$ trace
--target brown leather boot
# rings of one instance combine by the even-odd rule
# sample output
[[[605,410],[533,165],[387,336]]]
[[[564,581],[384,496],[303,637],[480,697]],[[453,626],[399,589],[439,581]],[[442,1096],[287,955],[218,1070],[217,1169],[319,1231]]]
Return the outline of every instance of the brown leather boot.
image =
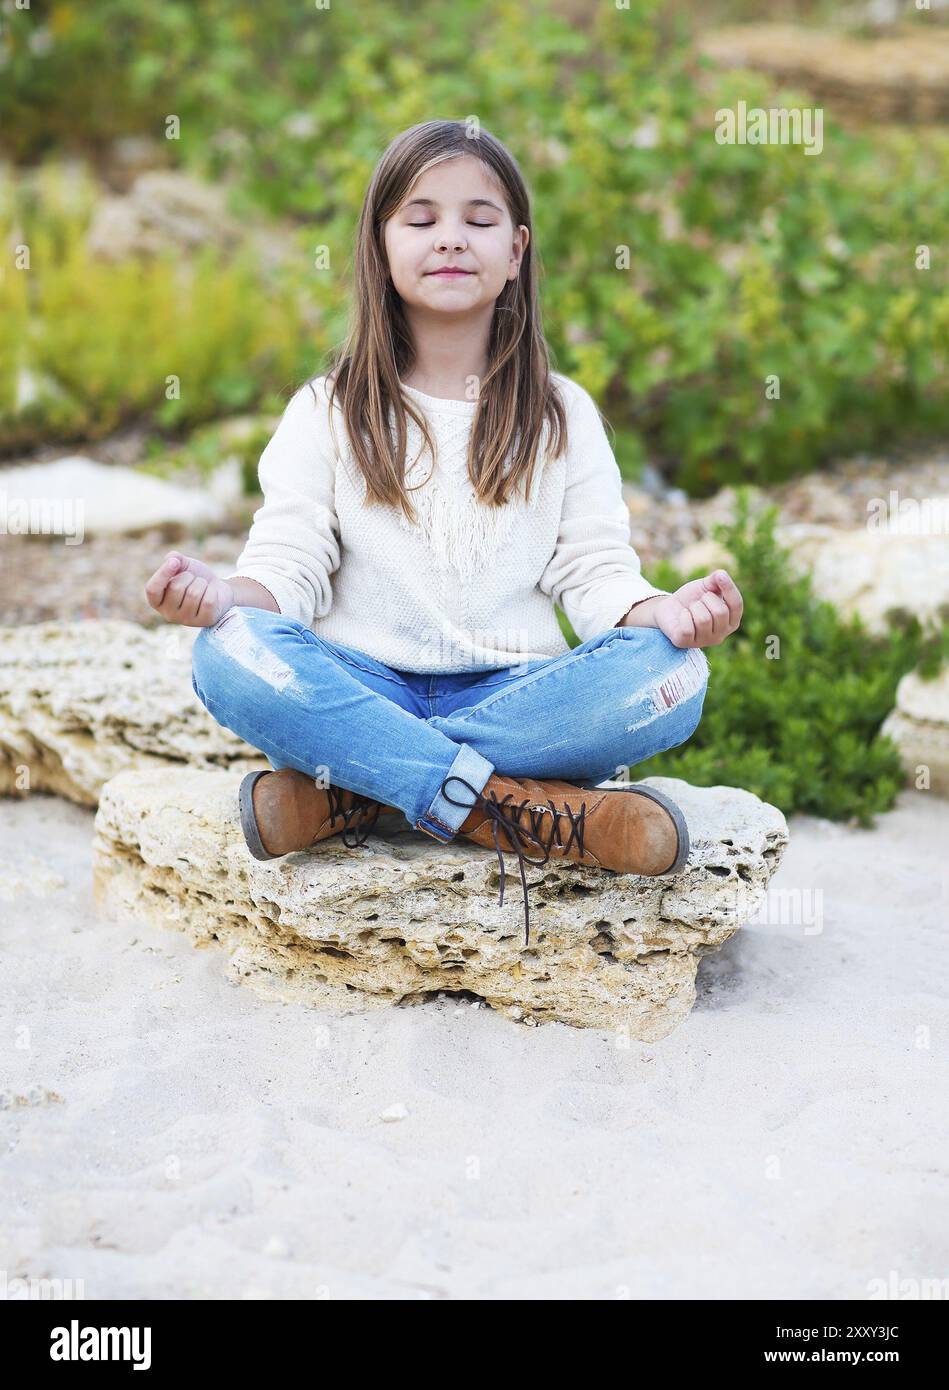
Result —
[[[448,782],[461,782],[476,798],[458,833],[479,844],[497,849],[501,873],[499,905],[503,905],[505,869],[502,850],[512,851],[518,856],[525,908],[525,944],[529,943],[529,915],[524,861],[543,866],[551,857],[622,872],[653,876],[677,872],[688,861],[689,834],[682,810],[664,794],[636,782],[603,789],[592,783],[575,784],[559,780],[506,777],[493,773],[479,794],[465,779],[455,776],[444,779],[440,793],[455,804],[471,804],[471,797],[457,798],[447,792]]]
[[[267,860],[308,847],[336,834],[342,834],[344,843],[351,848],[364,843],[380,814],[400,810],[352,791],[331,785],[322,789],[314,779],[294,768],[284,768],[274,771],[262,770],[248,773],[241,782],[239,792],[240,819],[246,843],[256,859]]]

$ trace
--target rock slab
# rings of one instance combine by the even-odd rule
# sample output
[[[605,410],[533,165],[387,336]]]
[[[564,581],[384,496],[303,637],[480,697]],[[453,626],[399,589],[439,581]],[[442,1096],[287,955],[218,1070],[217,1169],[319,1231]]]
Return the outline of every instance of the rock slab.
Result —
[[[124,768],[159,769],[171,766],[270,768],[267,758],[214,720],[195,694],[191,684],[191,647],[198,630],[170,624],[153,630],[119,619],[0,627],[0,795],[25,795],[36,791],[54,793],[84,805],[96,806],[101,785]]]
[[[664,1037],[683,1021],[694,1003],[697,964],[758,912],[788,839],[782,812],[746,791],[727,786],[696,788],[678,779],[652,778],[645,781],[673,797],[685,811],[692,842],[689,864],[680,874],[650,878],[562,862],[528,869],[532,942],[526,948],[517,857],[508,854],[504,907],[498,907],[499,865],[495,852],[458,839],[444,845],[416,831],[400,815],[381,817],[365,845],[348,849],[338,837],[272,861],[256,861],[244,843],[236,808],[240,774],[231,770],[166,769],[122,771],[102,787],[94,834],[94,891],[100,910],[178,927],[198,946],[219,942],[227,953],[227,975],[271,1000],[300,1001],[337,1014],[414,1002],[440,991],[472,993],[512,1019],[621,1030],[644,1042]]]
[[[85,537],[95,535],[137,535],[160,526],[169,534],[189,536],[195,528],[213,527],[226,521],[228,508],[216,493],[228,486],[235,501],[236,469],[217,475],[216,486],[200,489],[179,484],[134,468],[102,463],[82,456],[71,456],[3,471],[7,534],[53,536],[67,548],[81,545]]]

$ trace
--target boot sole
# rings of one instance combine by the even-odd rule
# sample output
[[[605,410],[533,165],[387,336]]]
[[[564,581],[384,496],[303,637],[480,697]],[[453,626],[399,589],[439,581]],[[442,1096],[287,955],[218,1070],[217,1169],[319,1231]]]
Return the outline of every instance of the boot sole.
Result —
[[[677,836],[677,854],[671,865],[658,876],[675,873],[682,869],[688,861],[690,850],[690,839],[686,820],[680,807],[664,794],[641,784],[625,784],[614,787],[588,781],[576,781],[572,784],[584,789],[627,792],[646,797],[663,807],[669,815],[675,825]]]
[[[249,773],[242,779],[239,790],[240,821],[246,844],[252,855],[259,860],[268,860],[283,856],[267,852],[262,843],[254,812],[252,793],[257,780],[268,772],[264,769]]]

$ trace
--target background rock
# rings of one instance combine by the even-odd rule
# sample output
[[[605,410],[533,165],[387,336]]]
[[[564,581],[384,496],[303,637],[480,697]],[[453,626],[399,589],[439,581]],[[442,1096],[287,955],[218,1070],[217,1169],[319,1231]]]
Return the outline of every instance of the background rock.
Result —
[[[26,527],[33,512],[41,520],[42,534],[65,538],[62,543],[76,545],[87,534],[137,534],[159,525],[169,533],[188,534],[192,529],[221,523],[228,514],[228,507],[240,501],[239,468],[217,476],[203,490],[188,488],[135,469],[103,464],[79,455],[7,470],[2,474],[6,530],[11,534],[30,535]]]
[[[949,35],[930,25],[926,30],[871,38],[821,31],[802,25],[756,23],[713,30],[700,38],[699,50],[722,66],[748,68],[772,74],[783,87],[802,88],[827,102],[837,119],[942,122],[949,114]]]
[[[904,676],[897,687],[896,706],[884,722],[880,732],[892,738],[899,748],[908,781],[915,786],[919,768],[928,769],[928,790],[938,795],[949,796],[949,666],[933,680],[925,680],[913,671]]]
[[[225,190],[172,169],[150,169],[137,176],[127,194],[108,196],[99,201],[87,232],[87,245],[94,254],[103,259],[122,260],[144,254],[157,255],[174,246],[186,251],[198,252],[210,244],[226,249],[237,249],[245,232],[240,222],[229,213]]]
[[[887,612],[898,611],[916,614],[922,620],[935,618],[941,611],[949,609],[949,539],[944,535],[893,535],[867,529],[845,530],[808,523],[793,523],[776,527],[776,538],[790,549],[793,561],[801,571],[811,571],[814,590],[848,616],[858,614],[872,632],[885,632]]]
[[[165,255],[170,248],[177,248],[183,255],[197,254],[212,245],[227,257],[252,248],[257,264],[267,272],[275,270],[295,254],[291,228],[271,220],[237,217],[230,212],[227,187],[199,180],[179,170],[151,168],[137,175],[127,192],[106,196],[98,202],[86,234],[87,247],[98,259],[119,262],[134,257]]]

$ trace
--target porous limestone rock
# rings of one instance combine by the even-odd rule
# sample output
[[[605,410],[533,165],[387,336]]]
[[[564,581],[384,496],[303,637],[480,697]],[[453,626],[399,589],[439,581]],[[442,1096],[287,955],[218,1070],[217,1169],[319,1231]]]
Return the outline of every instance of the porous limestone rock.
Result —
[[[909,672],[901,680],[897,688],[895,706],[884,722],[881,732],[891,737],[898,747],[907,778],[911,784],[943,796],[949,796],[949,665],[933,680],[925,680],[917,672]]]
[[[677,779],[647,779],[682,805],[693,842],[689,863],[679,874],[652,878],[605,871],[561,861],[528,868],[531,940],[526,948],[518,859],[507,853],[505,901],[498,907],[499,865],[496,853],[459,838],[444,844],[415,830],[398,814],[381,816],[364,845],[348,849],[338,836],[272,861],[255,861],[245,845],[238,819],[236,771],[165,770],[123,771],[103,786],[94,832],[94,890],[99,907],[118,918],[126,914],[176,926],[199,945],[220,941],[227,953],[228,978],[250,985],[266,999],[299,1001],[338,1013],[409,1003],[438,991],[470,991],[513,1019],[627,1030],[630,1037],[647,1041],[665,1036],[686,1017],[695,999],[695,977],[700,956],[719,947],[758,911],[788,839],[782,812],[746,791],[726,786],[699,789]]]
[[[870,632],[881,633],[887,630],[887,614],[899,612],[918,615],[922,621],[935,619],[949,608],[949,541],[944,534],[895,534],[864,528],[844,530],[833,526],[802,522],[785,524],[775,528],[776,539],[790,551],[795,568],[811,573],[814,592],[832,603],[846,616],[859,615]]]
[[[151,631],[129,621],[115,619],[0,627],[0,795],[24,795],[35,791],[56,793],[81,804],[96,806],[102,784],[124,768],[161,769],[171,766],[269,768],[266,758],[212,718],[195,694],[191,684],[191,647],[198,630],[171,624]]]

